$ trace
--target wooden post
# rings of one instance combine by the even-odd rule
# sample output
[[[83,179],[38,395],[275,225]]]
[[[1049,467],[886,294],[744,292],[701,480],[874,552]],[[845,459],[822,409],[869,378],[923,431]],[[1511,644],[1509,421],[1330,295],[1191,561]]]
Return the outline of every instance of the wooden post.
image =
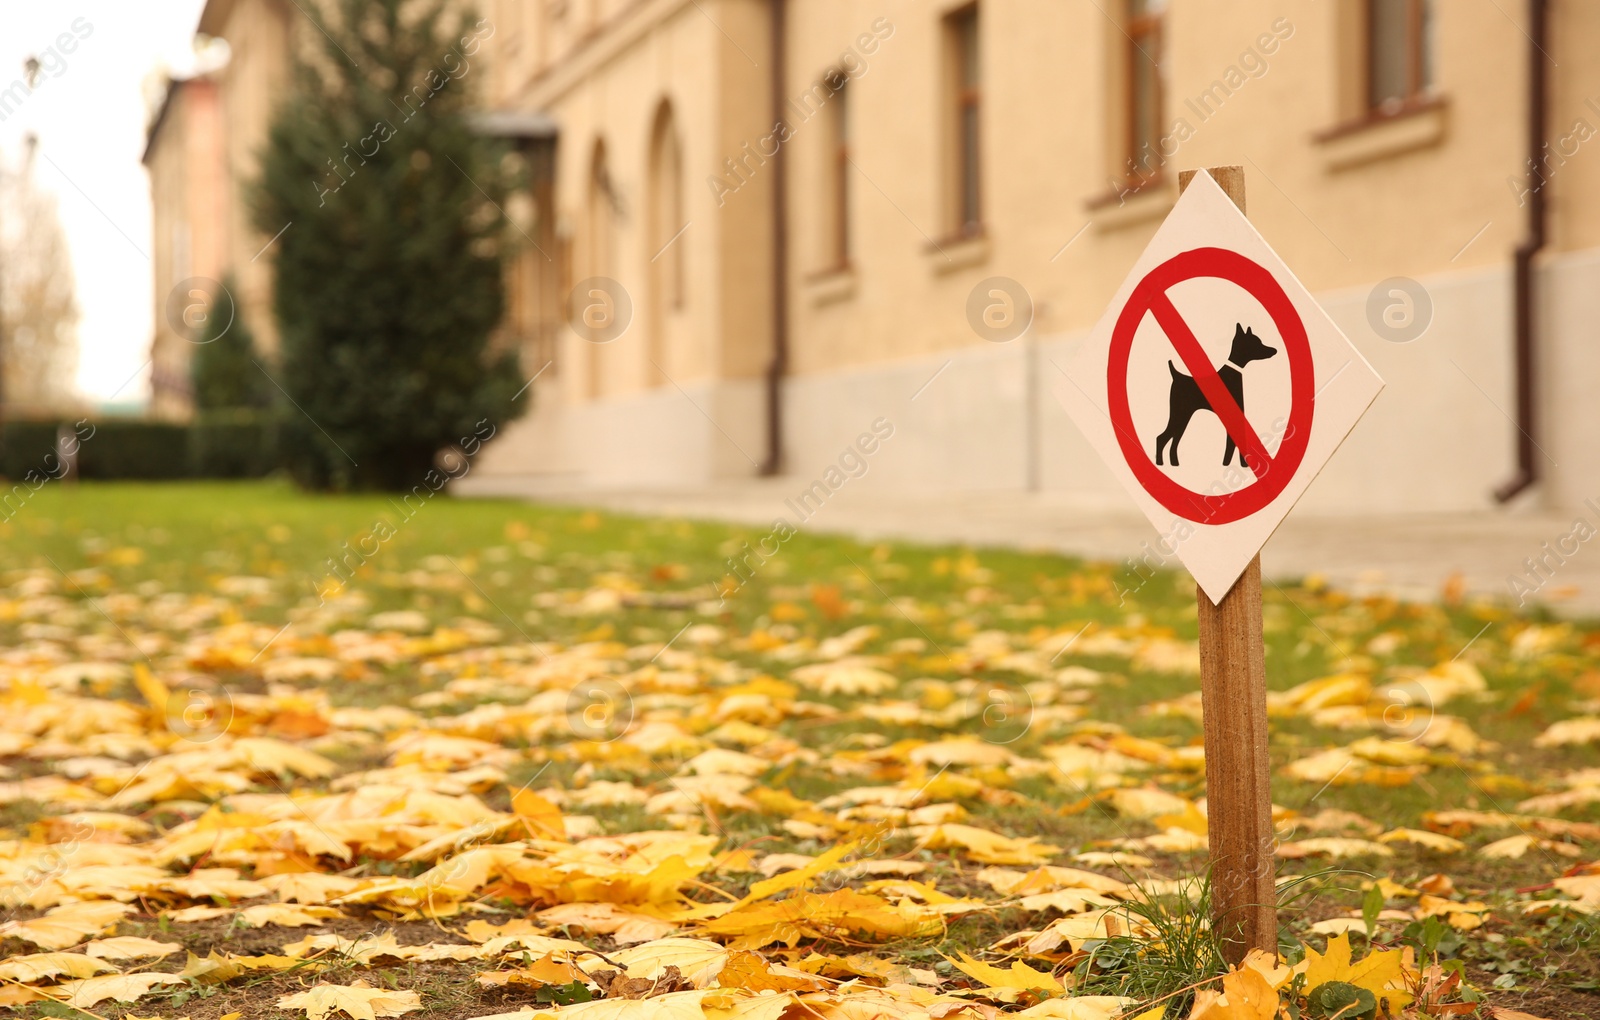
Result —
[[[1224,957],[1236,964],[1253,948],[1277,954],[1277,918],[1275,902],[1275,837],[1272,825],[1261,592],[1260,558],[1256,555],[1230,591],[1216,604],[1197,586],[1199,646],[1201,665],[1213,929],[1222,940]],[[1208,172],[1240,210],[1245,211],[1244,173],[1241,166],[1208,167]],[[1179,172],[1180,192],[1187,187],[1196,170]]]

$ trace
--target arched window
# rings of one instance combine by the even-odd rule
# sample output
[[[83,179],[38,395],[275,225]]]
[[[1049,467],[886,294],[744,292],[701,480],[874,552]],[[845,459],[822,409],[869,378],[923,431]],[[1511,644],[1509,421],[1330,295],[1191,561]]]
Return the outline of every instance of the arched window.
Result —
[[[583,278],[614,277],[614,187],[609,170],[606,147],[603,139],[596,139],[592,152],[585,215],[585,237],[581,238]],[[603,394],[602,372],[602,345],[591,343],[587,360],[589,371],[588,389],[592,399]]]
[[[843,270],[851,265],[850,207],[851,129],[849,75],[841,70],[833,70],[824,75],[819,89],[812,93],[827,96],[824,111],[827,135],[821,175],[822,215],[817,218],[821,235],[822,270]]]
[[[586,276],[612,276],[614,244],[613,186],[609,170],[606,145],[603,140],[597,138],[592,153],[588,186],[584,268]]]
[[[659,385],[666,368],[669,315],[683,309],[686,299],[686,243],[683,237],[688,226],[685,209],[682,147],[671,103],[663,98],[652,122],[649,150],[646,238],[650,261],[647,270],[648,288],[647,354],[654,364],[646,374]]]

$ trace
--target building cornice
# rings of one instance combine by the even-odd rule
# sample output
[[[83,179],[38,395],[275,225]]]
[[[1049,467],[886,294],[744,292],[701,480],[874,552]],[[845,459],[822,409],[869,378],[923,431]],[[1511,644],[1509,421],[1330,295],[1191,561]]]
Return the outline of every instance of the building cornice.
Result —
[[[684,8],[689,6],[692,0],[635,0],[628,7],[585,37],[559,61],[547,66],[512,93],[511,105],[535,109],[546,109],[587,80],[601,68]]]

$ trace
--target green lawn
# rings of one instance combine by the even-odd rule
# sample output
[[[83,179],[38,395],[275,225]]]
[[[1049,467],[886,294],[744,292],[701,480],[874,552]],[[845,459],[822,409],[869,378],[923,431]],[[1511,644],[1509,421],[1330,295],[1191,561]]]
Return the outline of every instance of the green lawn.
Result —
[[[261,667],[289,656],[331,655],[339,629],[378,633],[397,610],[422,613],[435,643],[323,689],[331,709],[411,706],[437,721],[528,697],[459,683],[480,668],[448,657],[464,648],[535,644],[546,651],[592,645],[617,664],[607,677],[653,665],[690,679],[656,679],[628,700],[634,724],[663,719],[704,740],[714,724],[690,701],[722,686],[788,692],[785,708],[759,724],[806,752],[757,777],[760,787],[814,805],[863,786],[926,781],[929,801],[959,804],[969,825],[1043,840],[1123,877],[1204,875],[1204,859],[1159,837],[1196,828],[1194,811],[1144,810],[1139,796],[1203,797],[1199,723],[1181,699],[1194,694],[1195,588],[1188,576],[1016,551],[872,543],[796,534],[768,558],[750,555],[770,530],[439,496],[405,507],[383,496],[310,497],[281,484],[49,485],[0,526],[5,641],[18,657],[46,646],[65,656],[170,665],[184,638],[247,620],[257,647],[209,669],[224,692],[276,696]],[[1387,841],[1392,854],[1286,859],[1281,874],[1313,877],[1282,915],[1285,946],[1310,938],[1310,925],[1363,907],[1378,911],[1373,944],[1420,943],[1465,963],[1469,978],[1505,1004],[1561,1016],[1599,1015],[1593,918],[1576,910],[1524,913],[1565,870],[1596,858],[1600,800],[1529,812],[1518,803],[1583,785],[1568,778],[1600,766],[1600,743],[1534,744],[1553,723],[1598,712],[1600,627],[1517,614],[1495,603],[1420,604],[1346,596],[1313,580],[1265,589],[1268,689],[1279,693],[1337,673],[1352,677],[1360,693],[1316,705],[1305,690],[1273,715],[1274,803],[1285,809],[1284,843],[1417,828],[1460,838],[1462,850]],[[519,755],[507,782],[557,792],[611,779],[657,790],[691,752],[656,751],[644,765],[548,739],[501,741]],[[942,937],[890,942],[876,950],[887,958],[951,975],[943,954],[979,953],[1012,930],[1041,930],[1050,917],[1006,906],[954,915]],[[711,808],[704,826],[728,849],[819,854],[831,841],[789,824],[799,811]],[[997,898],[959,853],[925,846],[894,816],[879,853],[933,865],[921,878],[950,895]],[[794,674],[845,655],[894,680],[887,690],[828,689]],[[1426,889],[1487,918],[1474,930],[1425,923],[1417,884],[1440,874]],[[586,811],[606,833],[663,828],[662,819],[628,803]],[[15,839],[55,811],[20,797],[0,801],[0,835]],[[317,747],[347,773],[382,766],[383,750],[324,737]],[[1364,740],[1341,769],[1291,774],[1296,762]],[[917,760],[913,752],[962,736],[982,754]],[[1524,831],[1535,838],[1519,857],[1484,857],[1481,847]],[[0,759],[14,777],[49,774],[55,755]],[[424,1015],[464,1017],[516,1007],[454,1000]],[[1104,962],[1098,988],[1141,992],[1123,981],[1136,965]],[[1079,772],[1058,767],[1085,753],[1114,755],[1122,766]],[[140,809],[159,830],[193,816],[193,807]],[[1380,875],[1411,890],[1375,904],[1362,890]],[[717,876],[724,895],[742,896],[759,874]],[[197,998],[164,1014],[210,1015]],[[367,874],[406,873],[374,856]],[[482,796],[503,812],[509,793],[502,787]],[[131,682],[103,695],[138,702]]]

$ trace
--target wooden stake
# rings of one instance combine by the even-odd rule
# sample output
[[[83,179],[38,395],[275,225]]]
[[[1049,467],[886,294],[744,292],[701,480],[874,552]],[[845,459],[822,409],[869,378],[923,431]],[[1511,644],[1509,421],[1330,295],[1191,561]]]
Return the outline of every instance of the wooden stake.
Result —
[[[1277,954],[1277,917],[1275,903],[1275,837],[1272,825],[1261,592],[1260,560],[1258,555],[1217,605],[1197,586],[1199,642],[1203,707],[1213,930],[1222,939],[1224,958],[1238,964],[1251,948]],[[1244,213],[1246,209],[1243,167],[1223,166],[1206,171]],[[1180,192],[1188,186],[1196,171],[1179,172]]]

